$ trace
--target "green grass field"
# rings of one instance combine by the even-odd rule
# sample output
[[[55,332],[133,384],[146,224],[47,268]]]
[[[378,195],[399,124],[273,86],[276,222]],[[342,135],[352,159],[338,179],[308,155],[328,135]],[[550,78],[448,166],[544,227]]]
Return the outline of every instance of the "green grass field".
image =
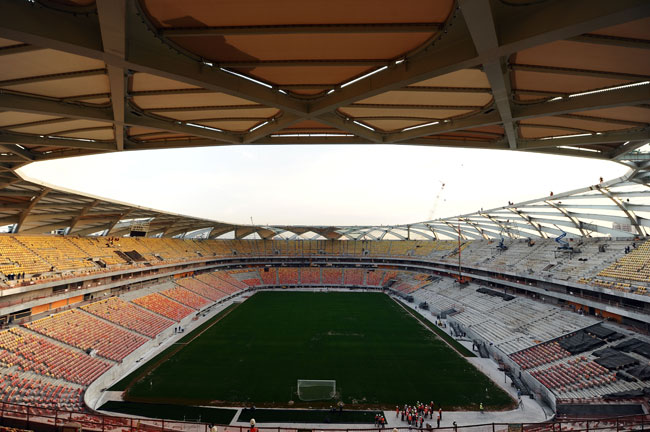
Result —
[[[295,406],[319,406],[318,403],[300,403],[295,393],[297,379],[335,379],[342,399],[347,406],[370,407],[390,407],[419,400],[432,400],[446,409],[476,408],[481,401],[488,408],[504,408],[512,404],[510,397],[385,294],[371,293],[260,292],[233,310],[219,321],[140,378],[127,389],[125,400],[144,402],[215,405],[289,406],[289,401],[295,401]]]

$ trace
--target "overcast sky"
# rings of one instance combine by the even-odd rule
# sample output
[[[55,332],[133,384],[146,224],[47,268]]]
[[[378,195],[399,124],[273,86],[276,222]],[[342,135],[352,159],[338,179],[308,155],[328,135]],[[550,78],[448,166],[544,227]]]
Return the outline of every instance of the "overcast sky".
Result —
[[[99,196],[162,210],[235,223],[249,224],[251,216],[256,224],[358,225],[401,224],[460,214],[505,205],[509,201],[523,201],[590,185],[596,184],[601,176],[607,180],[624,174],[628,169],[616,163],[577,158],[508,151],[455,149],[384,145],[361,145],[313,146],[240,146],[114,153],[34,163],[20,170],[26,175],[56,185]]]

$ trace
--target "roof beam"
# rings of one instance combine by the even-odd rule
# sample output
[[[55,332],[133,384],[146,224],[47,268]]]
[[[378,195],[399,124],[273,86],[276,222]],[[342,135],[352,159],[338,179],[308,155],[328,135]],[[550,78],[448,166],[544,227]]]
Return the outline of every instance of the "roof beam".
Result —
[[[29,2],[18,2],[11,0],[0,0],[0,37],[23,42],[40,47],[58,50],[101,60],[103,56],[101,38],[96,16],[66,13]]]
[[[123,62],[125,58],[126,40],[126,9],[125,0],[96,0],[103,47],[106,56],[114,56],[117,64]],[[124,122],[125,100],[125,74],[123,68],[114,64],[108,64],[108,77],[110,86],[114,125],[114,133],[117,150],[121,152],[124,148]]]
[[[113,122],[111,111],[109,109],[85,106],[69,103],[65,103],[54,100],[7,93],[0,91],[0,109],[23,112],[51,115],[56,115],[75,118]]]
[[[582,76],[615,79],[631,81],[642,81],[648,79],[650,75],[624,73],[605,71],[591,70],[572,68],[566,68],[537,65],[515,64],[510,64],[509,68],[514,71],[528,71],[532,72]]]
[[[20,232],[24,222],[33,208],[35,207],[37,203],[49,193],[51,189],[49,188],[43,188],[39,194],[32,197],[31,201],[25,209],[19,214],[17,223],[12,233],[16,233]]]
[[[139,142],[127,137],[125,139],[125,150],[142,150],[176,148],[205,147],[223,145],[230,145],[230,143],[224,143],[213,140],[214,139],[200,138],[166,139]]]
[[[437,105],[427,104],[429,105],[421,104],[397,104],[375,103],[355,103],[347,106],[351,108],[386,108],[394,110],[428,109],[433,110],[437,109],[466,111],[469,110],[480,110],[484,108],[483,106],[471,105]]]
[[[326,113],[319,116],[317,120],[328,125],[336,128],[344,132],[348,132],[362,138],[364,138],[374,143],[383,143],[383,138],[381,134],[375,131],[359,125],[352,120],[343,119],[338,115],[334,113]]]
[[[120,221],[127,218],[130,215],[137,209],[133,208],[132,208],[122,213],[121,212],[120,216],[116,217],[110,222],[107,224],[106,231],[106,235],[110,235],[112,233],[111,232]]]
[[[0,148],[17,156],[22,160],[28,161],[30,162],[35,160],[35,155],[30,151],[24,148],[18,147],[18,145],[2,144]],[[2,141],[1,136],[2,132],[0,132],[0,144]]]
[[[54,135],[42,136],[36,135],[18,134],[0,131],[0,143],[5,144],[52,147],[65,147],[105,151],[115,151],[115,142],[97,141],[59,137],[54,137]],[[34,160],[42,159],[46,159],[45,155],[32,153]]]
[[[142,126],[160,130],[173,132],[183,134],[197,136],[219,142],[212,145],[222,142],[233,143],[241,143],[241,138],[225,132],[190,126],[182,122],[170,120],[166,120],[148,115],[143,115],[130,109],[125,112],[125,123],[132,126]]]
[[[489,238],[488,237],[478,223],[474,222],[467,218],[462,218],[464,219],[461,219],[464,223],[475,229],[481,236],[482,237],[487,240]]]
[[[516,121],[533,118],[565,114],[604,108],[635,105],[650,104],[650,85],[640,86],[602,92],[550,102],[544,102],[527,105],[512,106],[512,120]],[[386,142],[397,142],[420,137],[471,128],[492,125],[501,123],[500,115],[495,112],[484,114],[479,114],[457,120],[453,120],[435,125],[414,129],[404,132],[400,132],[387,135]],[[519,140],[518,148],[524,148],[524,140]]]
[[[568,98],[564,98],[556,101],[525,105],[521,105],[513,107],[513,118],[519,120],[544,116],[557,115],[597,109],[648,104],[650,104],[650,84],[621,89],[606,91]]]
[[[16,85],[36,83],[45,82],[49,82],[64,79],[83,77],[88,77],[102,75],[106,75],[106,69],[102,68],[96,69],[79,71],[33,76],[0,81],[0,87],[8,87]]]
[[[26,229],[25,229],[20,232],[24,234],[45,233],[49,233],[53,231],[59,229],[68,227],[68,221],[58,222],[51,223],[44,225],[36,226]]]
[[[493,111],[488,113],[479,113],[466,118],[452,119],[445,121],[439,121],[438,124],[422,127],[401,132],[391,133],[386,136],[386,142],[399,142],[431,135],[436,135],[448,132],[452,132],[470,128],[495,125],[501,123],[501,117],[497,111]]]
[[[297,59],[285,60],[277,59],[275,60],[237,61],[228,61],[216,63],[221,67],[231,69],[266,67],[325,67],[329,66],[334,67],[344,67],[348,66],[355,67],[378,67],[388,65],[391,61],[384,59]]]
[[[68,233],[72,233],[72,232],[79,222],[86,214],[89,211],[100,203],[100,200],[97,199],[92,202],[81,209],[77,215],[71,220]]]
[[[302,120],[301,117],[288,113],[283,113],[281,117],[268,120],[266,124],[260,127],[255,128],[255,130],[249,132],[244,136],[243,141],[244,144],[248,144],[253,143],[257,140],[278,131],[288,127]]]
[[[214,225],[210,231],[208,238],[211,239],[215,239],[215,238],[230,232],[233,232],[236,228],[236,226],[218,225]]]
[[[32,45],[23,43],[23,44],[12,45],[0,48],[0,56],[19,54],[24,53],[31,52],[44,49],[40,47]]]
[[[218,67],[209,66],[208,62],[202,63],[202,59],[197,56],[186,52],[182,54],[176,52],[183,50],[175,46],[176,50],[166,43],[162,43],[155,33],[143,19],[146,15],[140,11],[138,2],[127,2],[127,29],[129,36],[127,43],[126,67],[135,70],[154,74],[164,77],[242,98],[266,105],[273,106],[294,114],[304,114],[307,110],[306,103],[279,92],[275,89],[267,87],[234,75]]]
[[[510,238],[514,238],[514,236],[511,232],[509,228],[507,227],[500,221],[489,214],[481,211],[479,211],[478,214],[483,217],[488,219],[490,221],[495,225],[499,227],[501,232],[505,232]]]
[[[612,194],[607,188],[600,188],[600,187],[596,189],[613,202],[614,202],[619,209],[623,212],[629,221],[635,228],[637,232],[641,237],[645,237],[645,233],[639,224],[637,217],[628,209],[626,204],[621,200],[617,197]]]
[[[508,207],[508,210],[518,216],[525,221],[525,222],[536,230],[541,238],[548,238],[544,231],[542,226],[538,223],[534,222],[533,219],[522,210],[518,208],[514,207]]]
[[[112,223],[107,224],[95,225],[94,225],[75,231],[74,235],[83,236],[85,236],[109,229],[112,225]]]
[[[650,41],[647,40],[613,36],[609,35],[593,34],[583,34],[569,39],[578,42],[603,45],[640,49],[650,49]]]
[[[625,159],[625,154],[626,154],[646,145],[648,142],[646,139],[641,141],[635,141],[637,142],[630,141],[625,143],[609,153],[608,157],[611,159],[619,158],[617,159]]]
[[[242,26],[203,27],[197,28],[172,28],[162,29],[161,34],[166,37],[182,38],[213,36],[238,35],[266,35],[289,34],[348,34],[361,33],[365,34],[374,33],[418,33],[439,31],[442,27],[442,23],[413,22],[409,23],[361,23],[339,24],[289,24]]]
[[[554,208],[563,214],[566,218],[570,220],[583,237],[589,237],[589,235],[584,231],[582,227],[579,219],[575,217],[567,210],[562,207],[559,202],[555,202],[550,200],[546,200],[545,203]]]
[[[97,16],[66,13],[26,2],[18,2],[11,0],[0,0],[0,36],[46,48],[50,48],[87,57],[105,61],[107,65],[125,69],[131,69],[154,74],[273,106],[279,107],[286,111],[297,113],[307,112],[305,103],[278,92],[226,72],[220,69],[207,66],[199,67],[201,59],[178,53],[166,44],[162,44],[142,20],[142,16],[134,2],[126,2],[126,29],[129,34],[126,59],[122,60],[116,56],[104,53],[102,49],[102,36]]]
[[[494,14],[494,24],[499,30],[499,48],[482,55],[478,55],[471,40],[467,26],[462,15],[456,17],[453,26],[446,29],[447,33],[431,47],[404,61],[370,77],[349,85],[313,103],[310,107],[310,112],[317,115],[387,91],[392,90],[461,69],[473,67],[503,58],[527,48],[561,39],[569,38],[610,26],[634,20],[650,15],[650,3],[643,0],[622,0],[614,2],[607,0],[555,0],[520,8],[500,5]]]
[[[563,138],[549,139],[521,140],[520,145],[520,149],[525,150],[531,150],[562,146],[585,146],[601,144],[615,143],[629,141],[637,141],[650,140],[650,128],[638,129],[617,132],[610,132],[599,134],[594,133],[587,136],[580,136]]]
[[[482,0],[459,0],[459,4],[478,54],[486,56],[498,49],[499,43],[494,23],[490,2]],[[489,81],[495,104],[502,120],[509,146],[512,150],[517,148],[517,135],[512,117],[512,112],[510,104],[511,96],[510,82],[508,72],[502,65],[502,59],[497,57],[483,64],[483,70]]]

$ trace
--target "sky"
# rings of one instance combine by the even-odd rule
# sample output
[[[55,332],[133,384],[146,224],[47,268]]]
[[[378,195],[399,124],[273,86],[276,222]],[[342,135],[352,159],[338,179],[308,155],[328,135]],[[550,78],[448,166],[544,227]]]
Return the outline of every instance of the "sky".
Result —
[[[458,215],[505,205],[509,201],[525,201],[598,183],[600,176],[607,180],[623,175],[628,169],[617,163],[580,158],[508,151],[440,148],[390,145],[266,146],[257,145],[126,152],[79,157],[33,163],[21,169],[20,173],[45,182],[81,192],[165,211],[239,224],[248,224],[267,225],[383,225],[402,224]]]

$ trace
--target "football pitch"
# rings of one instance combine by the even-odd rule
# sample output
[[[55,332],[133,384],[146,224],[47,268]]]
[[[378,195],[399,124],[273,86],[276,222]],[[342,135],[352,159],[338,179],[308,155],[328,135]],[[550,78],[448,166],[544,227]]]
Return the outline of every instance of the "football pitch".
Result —
[[[486,408],[498,409],[510,406],[512,401],[508,395],[386,295],[378,293],[259,292],[232,310],[213,325],[204,327],[197,336],[183,340],[183,345],[174,345],[141,371],[136,371],[124,397],[130,401],[197,405],[294,406],[298,407],[332,405],[336,401],[301,402],[296,395],[297,379],[322,380],[336,380],[336,389],[346,406],[393,408],[398,404],[432,401],[446,409],[463,408],[476,409],[481,401]]]

